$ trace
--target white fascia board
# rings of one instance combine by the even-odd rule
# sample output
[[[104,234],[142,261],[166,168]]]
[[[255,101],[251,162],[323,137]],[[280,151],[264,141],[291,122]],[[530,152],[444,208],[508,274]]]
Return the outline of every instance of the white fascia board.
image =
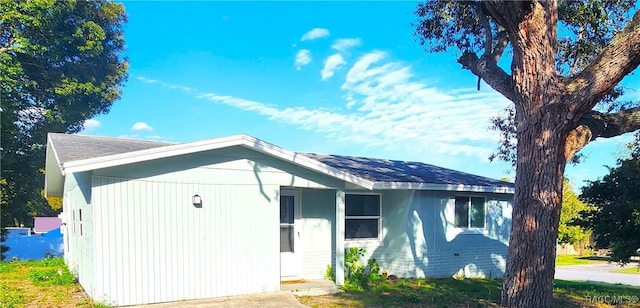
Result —
[[[52,142],[48,138],[45,159],[45,174],[44,191],[45,197],[56,196],[61,198],[64,182],[64,176],[62,172],[57,153],[54,146]]]
[[[300,166],[332,177],[347,181],[367,189],[373,189],[373,182],[336,169],[325,164],[244,134],[202,141],[172,145],[112,155],[101,157],[69,162],[63,164],[61,169],[63,175],[65,174],[99,169],[164,158],[224,148],[234,146],[243,146],[254,150],[295,164]]]
[[[386,189],[391,190],[430,190],[447,191],[470,192],[493,193],[510,194],[514,194],[514,188],[501,186],[483,186],[471,185],[439,184],[419,183],[397,182],[375,182],[373,186],[375,190],[382,190]]]

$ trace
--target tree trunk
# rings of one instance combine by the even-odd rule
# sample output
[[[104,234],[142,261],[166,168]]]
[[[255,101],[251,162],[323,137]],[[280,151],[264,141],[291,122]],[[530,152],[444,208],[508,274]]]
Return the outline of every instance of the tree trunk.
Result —
[[[556,245],[562,198],[562,181],[566,163],[565,152],[566,139],[573,123],[567,120],[572,107],[561,99],[566,90],[556,70],[555,63],[557,28],[556,29],[557,13],[555,0],[545,2],[519,3],[523,17],[516,28],[507,29],[514,48],[512,71],[515,96],[514,104],[516,112],[517,156],[514,203],[512,218],[512,229],[509,244],[505,276],[502,294],[502,306],[507,307],[550,307],[552,303]]]
[[[518,134],[516,181],[512,219],[512,229],[509,244],[505,277],[502,294],[502,306],[507,307],[550,307],[552,303],[553,285],[555,267],[556,243],[562,198],[562,182],[565,165],[564,148],[564,134],[556,133],[559,115],[547,113],[534,120],[527,130]]]

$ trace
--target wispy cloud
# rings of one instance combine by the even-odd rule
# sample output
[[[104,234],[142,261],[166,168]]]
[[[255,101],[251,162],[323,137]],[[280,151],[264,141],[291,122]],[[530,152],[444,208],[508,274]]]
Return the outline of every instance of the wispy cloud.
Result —
[[[342,56],[343,55],[337,54],[333,54],[326,59],[324,67],[321,73],[322,79],[322,80],[326,80],[330,78],[334,75],[335,71],[346,64],[346,62]]]
[[[203,99],[260,115],[272,121],[291,125],[300,129],[313,131],[323,135],[329,140],[342,143],[356,144],[366,147],[414,151],[417,145],[434,153],[459,154],[486,161],[489,154],[494,151],[498,135],[488,129],[490,118],[500,113],[510,103],[496,92],[489,90],[479,92],[472,88],[443,91],[414,76],[411,66],[403,62],[392,60],[387,53],[380,51],[373,51],[363,55],[350,65],[341,88],[344,99],[343,106],[335,106],[330,108],[302,106],[283,107],[238,97],[209,92],[197,94],[197,98]],[[331,63],[342,63],[337,56]],[[325,78],[332,69],[328,69]]]
[[[158,81],[160,80],[152,79],[142,76],[139,76],[135,79],[137,79],[143,82],[151,84],[160,82]]]
[[[152,135],[126,134],[122,134],[124,135],[119,135],[115,137],[118,138],[127,139],[148,140],[155,141],[172,142],[171,140],[167,140],[161,136],[157,135]]]
[[[135,131],[153,131],[153,127],[152,127],[148,124],[144,122],[136,122],[132,127],[131,129]]]
[[[309,64],[311,61],[311,51],[307,49],[303,49],[297,52],[295,59],[295,63],[294,63],[297,70],[299,70],[305,65]]]
[[[85,120],[83,126],[84,130],[91,130],[96,128],[100,126],[101,124],[98,120],[92,119],[87,119],[89,120]]]
[[[329,36],[330,34],[329,30],[324,28],[313,28],[302,36],[300,40],[301,41],[313,40]]]
[[[344,52],[351,48],[362,45],[362,42],[360,38],[341,38],[343,39],[338,39],[332,44],[331,48],[332,48],[339,51]]]
[[[175,89],[184,91],[188,92],[194,90],[193,88],[185,86],[169,83],[162,81],[154,79],[152,79],[142,76],[137,76],[136,79],[143,82],[150,84],[158,84],[165,88],[175,90]]]

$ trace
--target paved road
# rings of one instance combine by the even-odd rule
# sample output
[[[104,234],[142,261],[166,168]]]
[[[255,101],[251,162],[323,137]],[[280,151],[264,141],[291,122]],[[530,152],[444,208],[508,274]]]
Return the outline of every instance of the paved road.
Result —
[[[611,283],[618,283],[635,286],[640,286],[640,275],[610,272],[621,268],[615,264],[590,264],[588,265],[583,265],[561,266],[556,267],[555,279],[585,281],[591,281]],[[637,264],[628,265],[628,266],[637,267]]]

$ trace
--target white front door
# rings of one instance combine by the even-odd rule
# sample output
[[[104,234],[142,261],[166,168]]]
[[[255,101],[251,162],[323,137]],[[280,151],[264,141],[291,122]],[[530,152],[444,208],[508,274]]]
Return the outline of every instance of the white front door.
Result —
[[[280,240],[281,262],[281,277],[285,279],[288,277],[293,278],[300,275],[300,246],[298,241],[300,237],[299,231],[300,209],[300,197],[299,190],[282,189],[280,199]]]

